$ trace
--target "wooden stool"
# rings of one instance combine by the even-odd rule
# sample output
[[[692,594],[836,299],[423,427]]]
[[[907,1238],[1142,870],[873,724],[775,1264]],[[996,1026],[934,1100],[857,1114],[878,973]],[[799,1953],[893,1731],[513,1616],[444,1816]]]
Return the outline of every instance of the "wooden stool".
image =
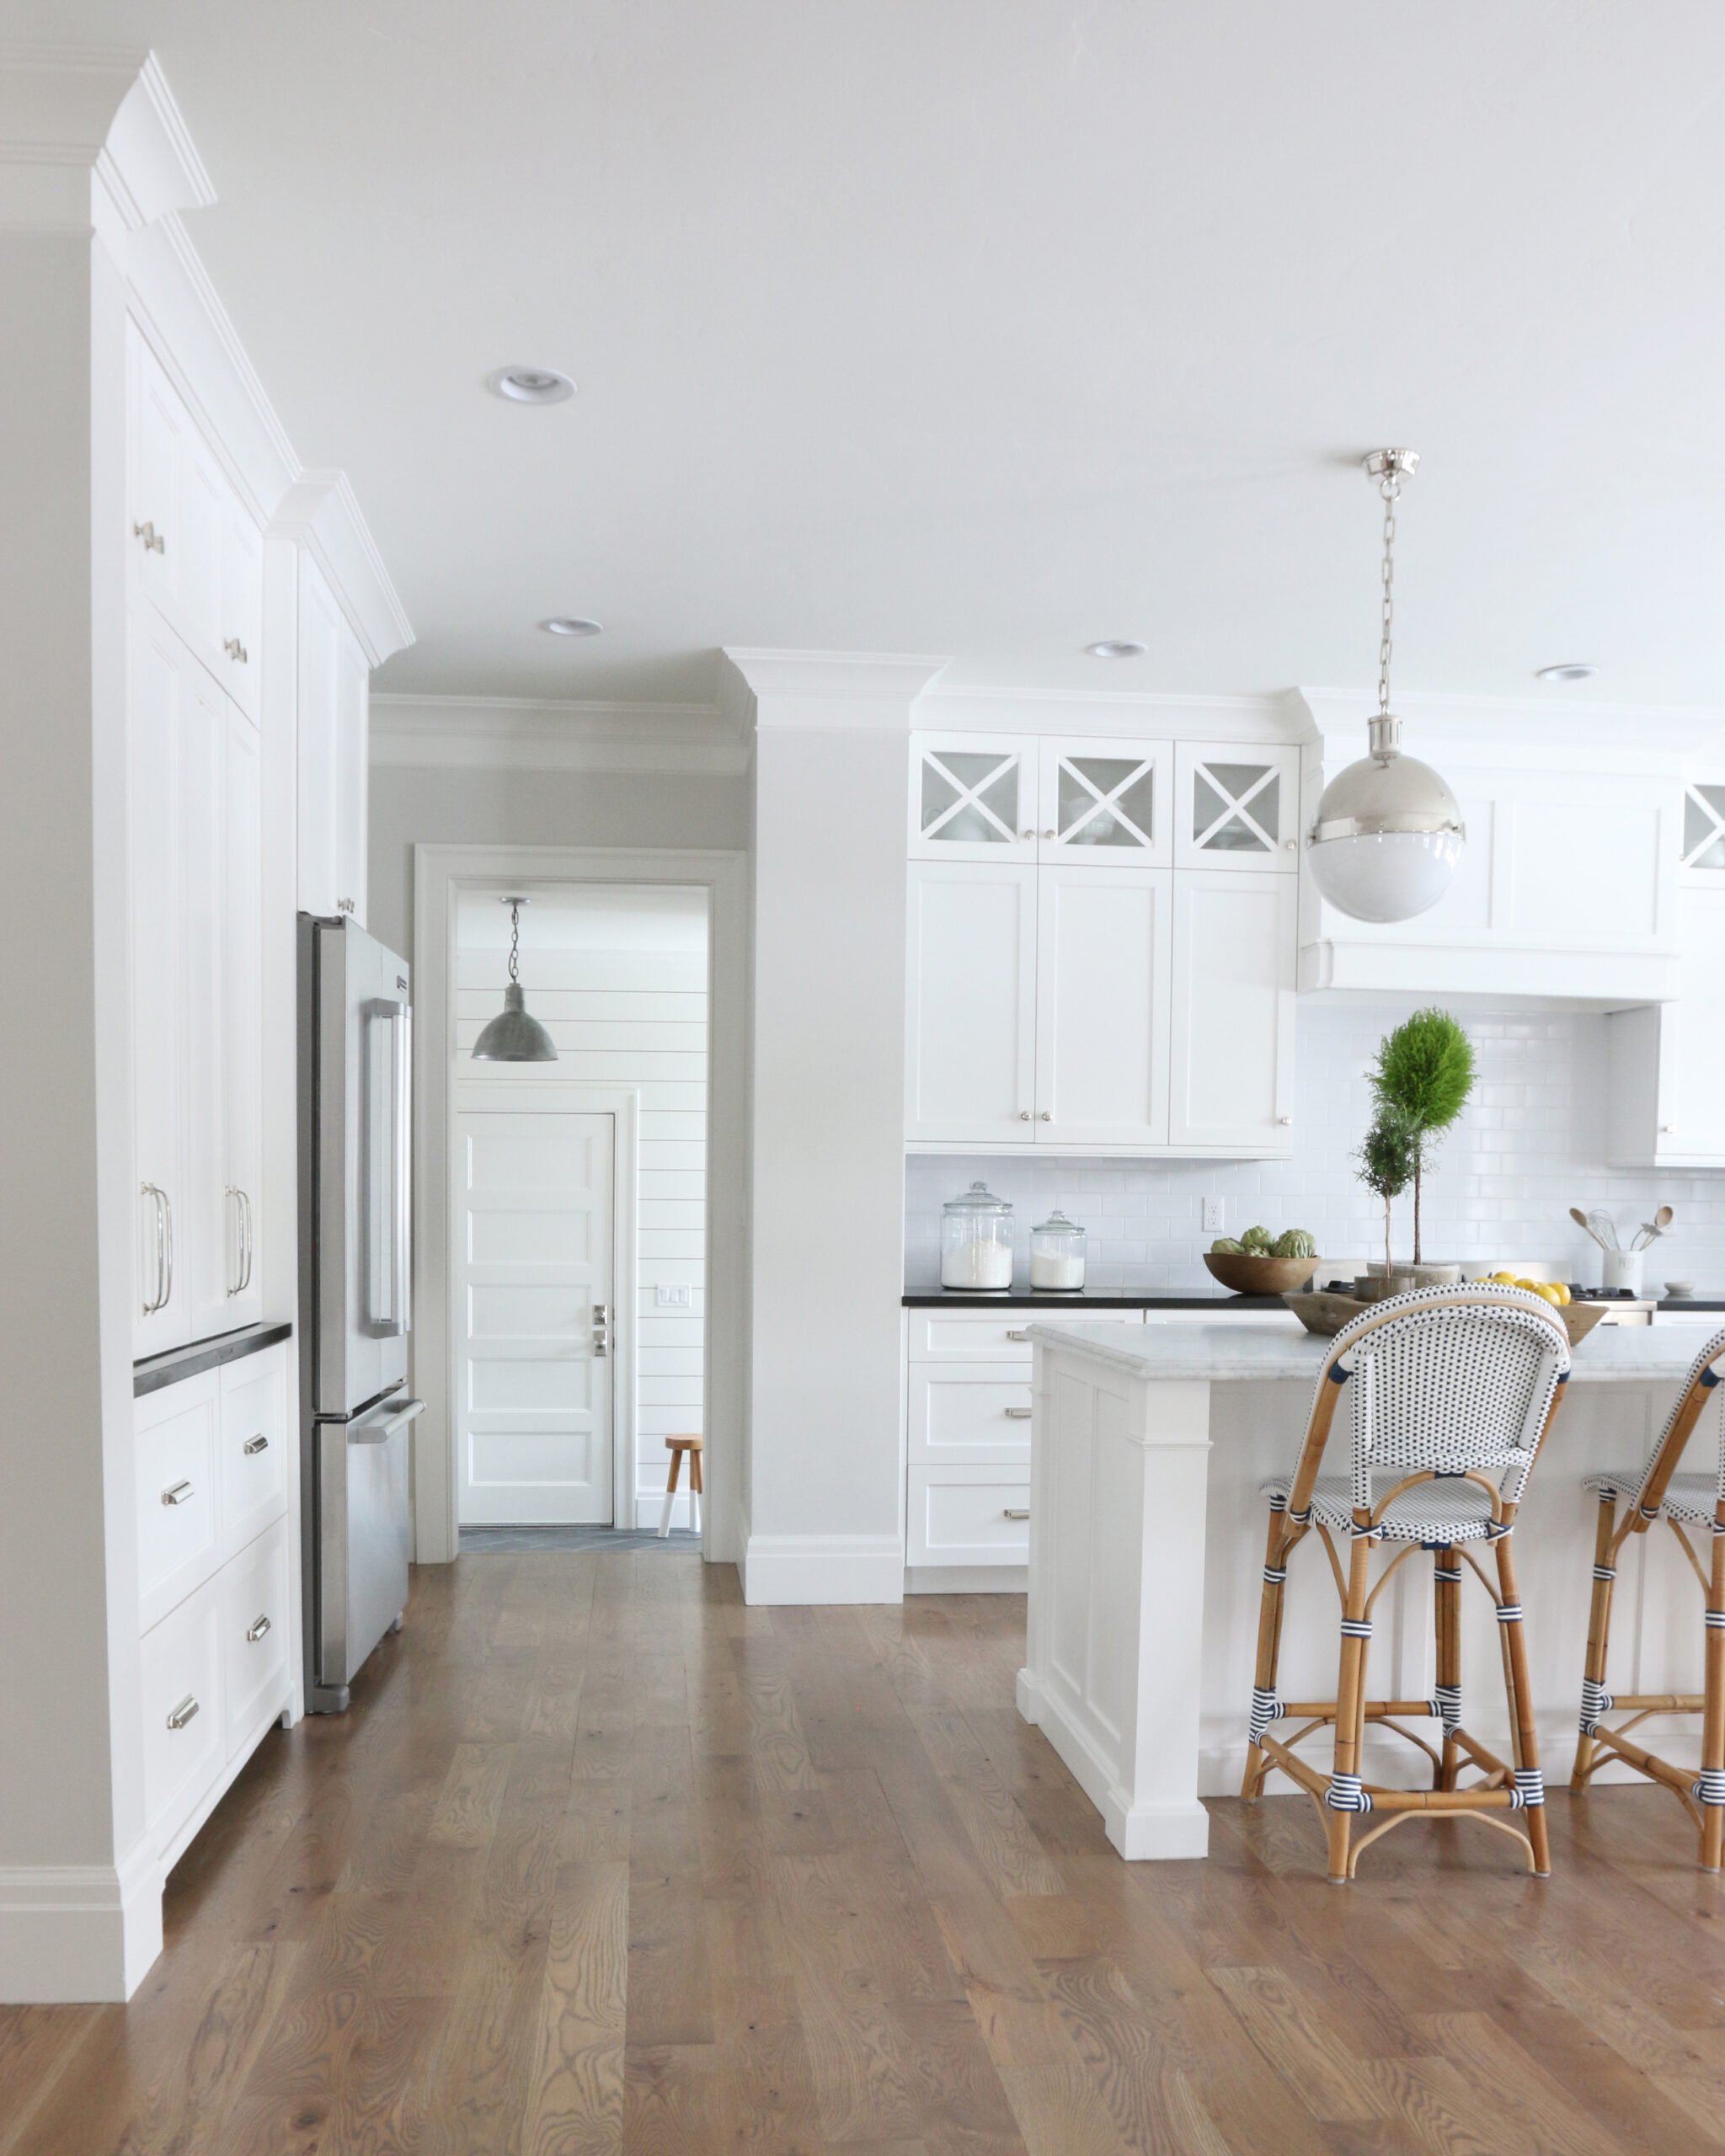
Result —
[[[1717,1872],[1725,1856],[1725,1430],[1710,1473],[1679,1472],[1685,1449],[1725,1372],[1725,1331],[1710,1339],[1696,1358],[1644,1467],[1595,1471],[1583,1481],[1599,1495],[1590,1625],[1584,1668],[1579,1741],[1571,1780],[1572,1790],[1584,1791],[1594,1773],[1615,1758],[1673,1793],[1688,1811],[1698,1830],[1698,1861],[1705,1870]],[[1619,1552],[1630,1534],[1643,1534],[1663,1517],[1698,1577],[1704,1595],[1705,1650],[1704,1691],[1696,1694],[1624,1694],[1614,1696],[1605,1689],[1612,1597]],[[1681,1769],[1631,1739],[1628,1732],[1651,1716],[1698,1713],[1702,1716],[1701,1771]],[[1705,1562],[1685,1529],[1710,1540]],[[1614,1710],[1630,1717],[1613,1729],[1600,1717]],[[1629,1504],[1628,1517],[1617,1524],[1618,1499]]]
[[[1363,1848],[1417,1813],[1472,1816],[1513,1835],[1536,1876],[1550,1871],[1544,1800],[1511,1547],[1519,1502],[1569,1374],[1570,1342],[1556,1311],[1527,1291],[1482,1285],[1420,1289],[1380,1304],[1338,1333],[1324,1364],[1295,1471],[1263,1485],[1270,1506],[1258,1646],[1242,1797],[1256,1800],[1271,1769],[1281,1769],[1312,1798],[1326,1826],[1330,1880],[1349,1881]],[[1337,1695],[1331,1700],[1284,1700],[1275,1690],[1289,1556],[1312,1530],[1323,1543],[1342,1604]],[[1370,1700],[1365,1682],[1374,1603],[1397,1566],[1422,1548],[1433,1555],[1435,1583],[1436,1684],[1429,1700]],[[1493,1596],[1502,1633],[1514,1753],[1500,1760],[1465,1729],[1461,1720],[1460,1593],[1465,1560]],[[1431,1760],[1431,1787],[1411,1790],[1366,1783],[1360,1772],[1362,1741],[1369,1726],[1383,1727],[1413,1744]],[[1346,1388],[1351,1426],[1349,1473],[1320,1473],[1338,1399]],[[1301,1737],[1333,1728],[1333,1767],[1327,1776],[1296,1752]],[[1402,1725],[1423,1716],[1440,1723],[1441,1750]],[[1370,1556],[1380,1541],[1396,1549],[1374,1582]],[[1304,1725],[1283,1738],[1268,1733],[1284,1717]],[[1484,1544],[1495,1562],[1488,1571],[1466,1545]],[[1354,1822],[1375,1810],[1384,1816],[1361,1833]]]
[[[668,1483],[658,1534],[661,1540],[669,1536],[683,1456],[688,1454],[690,1472],[690,1493],[692,1529],[698,1534],[701,1527],[700,1502],[703,1487],[702,1464],[703,1441],[699,1434],[671,1435],[665,1439],[670,1459]]]

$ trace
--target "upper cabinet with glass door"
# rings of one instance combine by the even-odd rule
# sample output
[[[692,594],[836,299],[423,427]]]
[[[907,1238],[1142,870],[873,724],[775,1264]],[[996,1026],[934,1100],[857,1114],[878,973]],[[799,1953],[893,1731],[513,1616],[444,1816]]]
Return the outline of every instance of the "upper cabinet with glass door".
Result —
[[[1699,781],[1688,783],[1685,791],[1680,872],[1683,883],[1699,888],[1725,889],[1725,782]]]
[[[1041,861],[1061,857],[1099,867],[1166,867],[1172,862],[1173,744],[1097,739],[1044,739],[1040,744],[1039,804]]]
[[[911,859],[987,862],[1035,861],[1038,852],[1037,794],[1037,742],[1033,738],[963,734],[916,736],[912,742],[909,851]]]
[[[1267,744],[1180,744],[1178,750],[1173,861],[1176,867],[1225,868],[1293,874],[1298,870],[1299,751],[1294,747]]]

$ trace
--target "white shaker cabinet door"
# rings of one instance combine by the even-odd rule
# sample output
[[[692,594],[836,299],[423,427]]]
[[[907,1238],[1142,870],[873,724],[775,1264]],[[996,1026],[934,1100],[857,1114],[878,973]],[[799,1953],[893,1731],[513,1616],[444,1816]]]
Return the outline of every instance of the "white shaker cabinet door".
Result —
[[[184,1222],[177,1224],[176,1257],[190,1339],[206,1337],[232,1326],[227,1295],[225,1176],[227,956],[227,741],[230,724],[246,725],[206,675],[195,668],[185,705],[180,771],[181,930],[184,954],[180,1049],[185,1092],[185,1198]]]
[[[1694,884],[1678,891],[1680,994],[1675,1001],[1610,1013],[1606,1021],[1609,1063],[1607,1160],[1618,1167],[1718,1167],[1725,1161],[1725,889],[1713,890]]]
[[[183,1152],[184,1107],[180,1023],[182,948],[179,894],[181,850],[177,841],[180,714],[189,680],[188,661],[174,634],[151,608],[137,607],[131,616],[128,692],[130,909],[134,1170],[134,1351],[140,1358],[178,1344],[190,1336],[183,1321],[184,1299],[175,1302],[172,1236],[176,1212],[183,1223],[185,1210]]]
[[[1062,866],[1039,871],[1038,1054],[1035,1135],[1040,1142],[1141,1146],[1167,1144],[1172,872],[1164,869]]]
[[[1034,862],[1038,855],[1038,741],[1033,738],[976,734],[918,735],[912,739],[908,849],[910,858],[991,863],[1011,861]]]
[[[1032,1144],[1034,1130],[1037,869],[1010,862],[991,867],[913,861],[909,870],[907,917],[906,1131],[910,1139]]]
[[[1169,1144],[1178,1147],[1258,1154],[1289,1151],[1292,1145],[1296,880],[1250,872],[1206,870],[1180,873],[1175,877]]]
[[[298,621],[298,901],[302,910],[325,917],[344,912],[365,921],[366,778],[369,674],[364,656],[316,563],[302,554],[299,564]]]
[[[368,857],[369,664],[355,634],[344,619],[340,625],[336,659],[337,757],[335,796],[337,881],[336,910],[350,914],[362,927],[366,919]]]
[[[257,1254],[261,1247],[262,1064],[261,741],[243,712],[230,708],[227,722],[223,884],[222,917],[224,1071],[222,1271],[226,1310],[223,1329],[258,1322],[262,1315],[262,1285]]]
[[[255,724],[260,718],[262,659],[263,539],[258,526],[232,489],[224,487],[218,538],[218,616],[215,625],[219,644],[213,663],[222,686]]]

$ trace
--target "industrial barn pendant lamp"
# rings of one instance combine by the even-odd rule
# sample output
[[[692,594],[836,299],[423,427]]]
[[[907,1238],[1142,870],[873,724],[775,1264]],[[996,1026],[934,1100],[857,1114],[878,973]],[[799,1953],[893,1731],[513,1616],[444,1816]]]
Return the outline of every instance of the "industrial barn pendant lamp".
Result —
[[[1459,804],[1445,782],[1433,768],[1400,752],[1400,722],[1390,711],[1393,561],[1397,504],[1404,482],[1418,469],[1418,451],[1385,448],[1363,460],[1384,501],[1381,617],[1377,713],[1369,723],[1369,755],[1343,769],[1324,791],[1307,843],[1313,878],[1325,899],[1350,917],[1374,922],[1397,921],[1423,914],[1448,890],[1466,839]]]
[[[546,1028],[526,1011],[519,978],[519,910],[531,901],[520,896],[508,896],[499,900],[511,910],[511,942],[509,961],[509,983],[505,990],[505,1010],[484,1026],[472,1050],[473,1059],[507,1062],[555,1062],[558,1054]]]

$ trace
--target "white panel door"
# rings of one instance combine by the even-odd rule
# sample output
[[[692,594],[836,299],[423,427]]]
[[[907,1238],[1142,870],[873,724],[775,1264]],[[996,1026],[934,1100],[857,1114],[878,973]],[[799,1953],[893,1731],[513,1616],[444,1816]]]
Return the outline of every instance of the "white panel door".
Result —
[[[1224,870],[1177,872],[1174,879],[1171,1083],[1168,1138],[1171,1145],[1222,1153],[1284,1151],[1291,1150],[1295,1009],[1296,883],[1295,879]]]
[[[1151,1146],[1167,1143],[1172,872],[1166,869],[1063,866],[1039,871],[1038,921],[1036,1138],[1040,1141]]]
[[[258,1259],[264,1232],[261,1210],[262,1072],[261,740],[245,713],[230,707],[227,718],[223,894],[222,908],[223,1206],[222,1264],[228,1327],[255,1323],[262,1315],[262,1286]]]
[[[906,1134],[910,1139],[957,1142],[998,1141],[1032,1144],[1034,1129],[1037,869],[1009,862],[991,866],[914,862],[910,865],[907,913]]]
[[[601,1113],[463,1111],[456,1117],[455,1242],[457,1376],[455,1419],[459,1466],[458,1517],[462,1524],[610,1524],[614,1519],[612,1373],[608,1345],[614,1311],[614,1117]]]

